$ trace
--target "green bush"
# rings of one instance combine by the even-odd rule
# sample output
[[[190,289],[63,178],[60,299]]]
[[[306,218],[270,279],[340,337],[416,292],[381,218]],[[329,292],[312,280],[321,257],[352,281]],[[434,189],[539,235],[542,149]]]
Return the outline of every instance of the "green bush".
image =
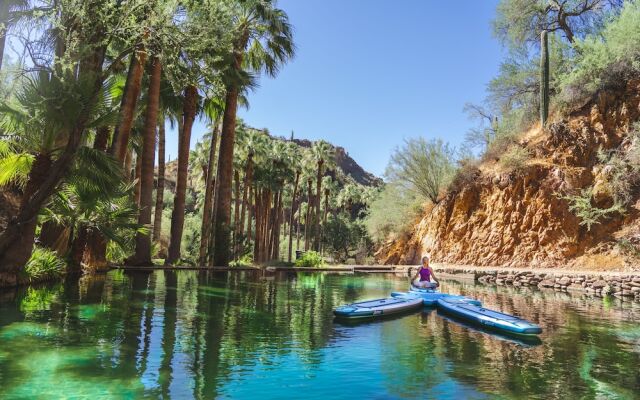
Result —
[[[253,259],[251,254],[245,254],[237,260],[231,261],[228,266],[235,268],[236,267],[248,267],[252,266],[253,263]]]
[[[438,203],[442,191],[446,189],[453,177],[456,169],[455,160],[455,149],[448,144],[439,139],[429,141],[423,138],[413,138],[405,141],[405,145],[395,150],[391,157],[386,173],[389,180],[404,186],[414,191],[421,197],[434,203]]]
[[[54,251],[45,248],[35,247],[33,252],[24,269],[24,273],[26,274],[29,280],[36,280],[61,277],[65,272],[67,265],[65,261]]]
[[[297,267],[315,268],[323,265],[324,263],[322,256],[318,252],[314,251],[308,251],[303,254],[303,256],[296,260],[295,265]]]
[[[620,147],[611,151],[599,151],[598,158],[603,165],[603,171],[606,177],[606,183],[616,203],[626,207],[632,202],[634,194],[640,185],[640,123],[636,123],[633,128],[629,133]]]
[[[618,203],[614,203],[610,208],[600,208],[592,204],[592,197],[593,187],[585,188],[579,195],[573,195],[563,196],[561,197],[569,202],[569,210],[581,220],[579,225],[587,226],[587,230],[589,231],[593,225],[599,224],[601,220],[615,213],[624,213],[624,207]]]
[[[618,18],[613,19],[597,34],[587,36],[584,40],[580,40],[575,43],[576,52],[575,67],[559,77],[562,89],[559,99],[561,103],[575,104],[579,100],[583,100],[590,97],[600,89],[616,88],[627,81],[630,76],[640,74],[640,3],[627,1]]]
[[[525,166],[527,161],[532,157],[528,149],[519,145],[512,145],[505,151],[499,159],[499,164],[504,170],[511,171],[519,170]]]
[[[360,219],[352,220],[344,213],[329,217],[324,229],[323,240],[323,249],[338,262],[343,262],[352,255],[359,259],[363,259],[372,253],[373,248],[373,244],[365,226]]]
[[[422,210],[421,202],[414,192],[406,189],[398,184],[390,183],[384,186],[382,190],[369,206],[367,215],[364,221],[365,226],[369,234],[374,240],[379,242],[408,233],[412,229],[412,225],[419,216]]]

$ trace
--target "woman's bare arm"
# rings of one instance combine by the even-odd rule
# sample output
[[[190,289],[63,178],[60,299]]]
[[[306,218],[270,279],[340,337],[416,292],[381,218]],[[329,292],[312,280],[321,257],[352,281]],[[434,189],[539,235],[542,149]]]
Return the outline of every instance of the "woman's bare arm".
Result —
[[[411,282],[413,282],[417,279],[418,279],[420,271],[419,268],[415,275],[411,278]]]
[[[431,271],[431,275],[433,278],[435,282],[439,284],[439,280],[438,279],[435,275],[433,269],[434,268],[429,267]]]

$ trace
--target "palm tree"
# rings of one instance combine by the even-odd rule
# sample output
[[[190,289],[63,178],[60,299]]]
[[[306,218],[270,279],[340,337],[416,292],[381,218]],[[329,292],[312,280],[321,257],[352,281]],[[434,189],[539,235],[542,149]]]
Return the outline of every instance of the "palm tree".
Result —
[[[147,105],[144,130],[142,152],[140,162],[141,166],[140,203],[140,211],[138,221],[138,225],[149,226],[151,223],[151,214],[153,202],[154,164],[155,158],[156,136],[156,132],[158,117],[160,89],[162,70],[162,62],[158,56],[154,56],[151,62],[151,73],[147,97]],[[136,239],[136,247],[134,256],[128,262],[133,265],[152,265],[151,256],[151,238],[148,233],[144,233],[138,232]]]
[[[15,22],[13,17],[12,12],[25,9],[28,7],[28,0],[3,0],[0,6],[0,71],[2,66],[4,52],[7,34],[9,27]]]
[[[335,198],[335,194],[338,190],[337,182],[330,176],[328,175],[323,177],[322,183],[324,190],[324,200],[322,224],[321,235],[321,241],[320,239],[321,246],[320,250],[323,251],[323,246],[325,235],[324,233],[326,228],[329,209],[331,208],[331,203],[330,199]]]
[[[276,75],[280,66],[293,56],[294,48],[292,30],[285,12],[275,7],[271,0],[235,0],[231,6],[234,13],[234,24],[233,59],[230,70],[238,74],[244,71],[257,72],[263,71],[272,76]],[[225,104],[217,179],[219,187],[218,201],[216,205],[216,219],[214,264],[228,266],[230,248],[229,239],[231,215],[231,191],[233,175],[233,160],[236,118],[238,98],[242,88],[237,81],[227,85]]]
[[[213,119],[211,136],[205,139],[210,141],[207,163],[207,168],[205,178],[205,196],[203,206],[203,214],[201,230],[201,240],[199,254],[199,264],[202,266],[206,265],[207,253],[210,238],[211,228],[211,216],[213,209],[215,182],[215,171],[216,169],[215,160],[219,131],[218,115],[212,115]]]
[[[294,230],[294,217],[297,211],[297,201],[300,176],[302,172],[302,156],[298,146],[294,142],[289,142],[288,150],[289,164],[290,168],[294,171],[294,179],[293,188],[289,218],[288,258],[287,256],[288,263],[292,261],[292,249]]]
[[[170,242],[167,259],[164,261],[168,265],[174,264],[180,259],[180,255],[182,236],[184,225],[184,218],[188,172],[188,164],[190,149],[190,141],[192,128],[197,112],[199,99],[198,98],[198,88],[194,85],[188,85],[184,92],[183,118],[182,131],[179,138],[178,159],[178,169],[176,189],[176,193],[174,199],[174,207],[172,213]]]
[[[351,219],[355,218],[354,217],[353,212],[353,205],[360,203],[360,199],[363,192],[363,186],[351,181],[350,181],[344,185],[339,194],[337,201],[341,208],[347,210]]]
[[[315,172],[315,163],[312,158],[310,151],[307,150],[303,157],[302,175],[303,181],[306,181],[307,189],[306,207],[304,217],[304,251],[308,251],[310,247],[312,231],[311,230],[311,226],[313,218],[313,207],[315,203],[313,196],[313,184]]]
[[[163,207],[164,203],[165,169],[165,120],[163,112],[159,112],[158,125],[158,170],[156,190],[156,199],[154,215],[153,230],[153,235],[152,239],[156,242],[160,240],[161,232]]]
[[[314,143],[311,149],[311,153],[317,165],[316,178],[315,216],[313,221],[314,225],[314,250],[319,251],[321,235],[320,232],[320,204],[322,196],[322,180],[325,170],[325,166],[332,166],[334,158],[334,149],[329,143],[323,140],[319,140]]]
[[[0,264],[5,272],[0,272],[0,280],[11,284],[15,283],[16,271],[25,264],[31,253],[34,241],[37,221],[37,214],[72,166],[85,134],[85,128],[90,127],[101,118],[96,113],[103,112],[106,107],[95,107],[109,97],[110,90],[101,86],[100,97],[85,85],[95,85],[97,81],[90,82],[86,79],[79,81],[68,80],[64,81],[55,76],[49,77],[40,73],[39,76],[27,78],[17,98],[17,104],[6,102],[0,105],[2,117],[0,128],[8,136],[8,140],[23,154],[28,154],[32,161],[28,177],[25,181],[24,188],[18,211],[7,228],[0,236]]]
[[[266,153],[266,148],[268,141],[266,134],[259,130],[247,127],[242,124],[237,130],[238,138],[237,142],[239,146],[239,155],[242,161],[241,162],[244,166],[243,189],[241,203],[241,208],[237,228],[239,232],[239,237],[243,238],[247,237],[245,227],[247,211],[250,195],[249,190],[253,183],[254,161],[256,154],[261,155]],[[241,249],[237,248],[236,253]]]
[[[112,144],[110,151],[113,156],[122,163],[124,163],[128,147],[131,131],[133,125],[137,103],[140,96],[142,81],[147,55],[142,45],[139,45],[130,57],[130,63],[123,94],[121,100],[118,123],[114,132]]]
[[[72,271],[79,271],[81,265],[84,272],[92,272],[105,269],[108,265],[104,257],[108,240],[122,248],[129,246],[132,231],[147,232],[137,224],[138,209],[131,201],[131,185],[120,185],[121,177],[117,164],[109,160],[102,160],[94,155],[89,159],[97,160],[102,163],[106,162],[113,165],[105,167],[101,164],[98,168],[80,161],[77,168],[78,174],[74,173],[53,198],[52,204],[43,211],[44,222],[54,222],[56,226],[60,226],[73,233],[70,258]],[[114,172],[110,178],[112,184],[105,188],[96,188],[86,183],[94,177],[87,173],[87,168],[100,169],[102,175],[110,170]]]
[[[181,116],[182,110],[182,103],[181,96],[176,93],[165,75],[163,75],[160,91],[160,118],[158,132],[158,179],[156,195],[156,204],[154,222],[154,229],[153,240],[159,242],[161,238],[164,201],[164,191],[166,170],[165,169],[165,124],[167,120],[172,128],[178,127],[178,134],[180,137],[182,130],[182,120]]]

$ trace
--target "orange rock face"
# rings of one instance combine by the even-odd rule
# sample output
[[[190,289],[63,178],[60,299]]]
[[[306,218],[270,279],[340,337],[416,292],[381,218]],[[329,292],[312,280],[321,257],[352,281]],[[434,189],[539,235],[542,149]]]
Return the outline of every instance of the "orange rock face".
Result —
[[[620,146],[634,122],[640,119],[640,82],[630,82],[626,91],[617,95],[601,94],[592,102],[571,114],[565,120],[552,124],[543,132],[540,128],[534,129],[522,142],[534,156],[525,167],[515,172],[501,173],[488,162],[480,166],[475,177],[456,187],[456,191],[447,194],[440,203],[428,210],[410,235],[387,243],[376,253],[380,262],[390,264],[416,264],[423,253],[431,253],[433,259],[439,262],[478,265],[508,266],[569,267],[598,269],[599,265],[589,265],[591,260],[608,254],[606,269],[629,267],[629,261],[618,249],[617,244],[624,235],[638,235],[638,211],[633,207],[624,215],[615,215],[588,230],[569,209],[569,205],[562,195],[593,185],[597,204],[607,204],[609,194],[598,187],[598,179],[602,179],[603,169],[597,162],[598,149],[608,150]]]

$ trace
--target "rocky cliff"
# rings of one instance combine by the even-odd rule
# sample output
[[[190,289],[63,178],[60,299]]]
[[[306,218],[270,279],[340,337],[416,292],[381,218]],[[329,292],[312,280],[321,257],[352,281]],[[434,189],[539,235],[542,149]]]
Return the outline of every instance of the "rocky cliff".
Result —
[[[568,202],[560,195],[576,192],[583,188],[594,187],[594,201],[604,207],[612,201],[606,191],[598,189],[606,178],[606,168],[597,162],[598,149],[612,149],[625,146],[625,139],[633,123],[640,118],[640,81],[628,82],[626,89],[616,93],[599,93],[596,98],[546,129],[535,127],[521,136],[520,143],[528,149],[532,157],[523,168],[509,172],[502,172],[495,160],[487,161],[462,173],[453,188],[437,205],[429,207],[410,234],[387,243],[376,253],[380,262],[388,264],[416,263],[422,254],[429,253],[438,262],[487,266],[588,268],[593,269],[640,269],[637,259],[640,247],[639,203],[637,193],[624,214],[613,214],[588,230],[570,210]]]
[[[355,182],[365,186],[378,186],[382,184],[382,180],[374,175],[365,170],[353,159],[343,147],[333,145],[335,153],[335,163],[338,168],[341,169],[346,176],[350,176]],[[310,148],[314,143],[305,139],[293,139],[293,142],[302,147]]]

